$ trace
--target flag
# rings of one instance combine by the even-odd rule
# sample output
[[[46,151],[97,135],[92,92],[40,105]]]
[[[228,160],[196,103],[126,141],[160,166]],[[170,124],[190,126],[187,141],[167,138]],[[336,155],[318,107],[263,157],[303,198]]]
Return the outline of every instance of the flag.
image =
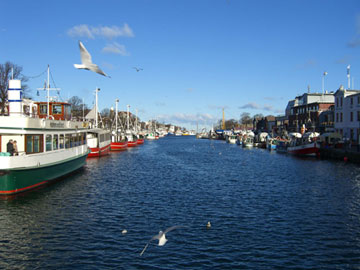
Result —
[[[347,68],[347,77],[350,78],[350,65],[348,65]]]

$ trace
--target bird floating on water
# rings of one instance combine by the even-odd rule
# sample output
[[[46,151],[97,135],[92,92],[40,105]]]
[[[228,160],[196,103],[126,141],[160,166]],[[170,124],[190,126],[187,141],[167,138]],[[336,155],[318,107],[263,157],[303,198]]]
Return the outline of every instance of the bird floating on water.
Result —
[[[125,228],[123,231],[122,229],[122,234],[126,234],[127,232],[127,230]]]
[[[90,54],[85,47],[81,41],[79,41],[79,45],[80,51],[81,60],[82,64],[74,64],[74,67],[78,69],[81,69],[90,70],[99,74],[110,78],[110,76],[109,76],[102,71],[96,64],[92,63],[92,59]]]
[[[144,69],[141,68],[133,67],[138,73],[140,71]]]
[[[143,253],[144,253],[151,241],[156,240],[158,240],[158,246],[164,246],[168,240],[166,238],[166,233],[167,233],[175,229],[183,227],[184,226],[173,226],[168,228],[163,232],[164,231],[159,231],[159,233],[151,238],[149,242],[146,244],[144,248],[140,254],[141,257]]]
[[[210,227],[211,229],[211,224],[209,220],[206,226],[208,230]]]

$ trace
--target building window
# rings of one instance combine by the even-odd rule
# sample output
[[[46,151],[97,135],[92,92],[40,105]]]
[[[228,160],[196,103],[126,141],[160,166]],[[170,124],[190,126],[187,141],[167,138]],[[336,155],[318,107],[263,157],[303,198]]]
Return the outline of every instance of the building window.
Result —
[[[353,119],[353,112],[350,112],[350,120],[352,123]]]
[[[360,96],[357,96],[357,103],[360,104]]]
[[[351,96],[350,100],[350,104],[353,105],[353,98]]]
[[[343,122],[343,113],[340,113],[340,122]]]
[[[340,100],[340,105],[342,108],[343,104],[343,97],[341,97]]]
[[[360,111],[357,111],[357,121],[360,121]]]
[[[339,116],[337,112],[336,114],[336,122],[340,121],[339,120]]]

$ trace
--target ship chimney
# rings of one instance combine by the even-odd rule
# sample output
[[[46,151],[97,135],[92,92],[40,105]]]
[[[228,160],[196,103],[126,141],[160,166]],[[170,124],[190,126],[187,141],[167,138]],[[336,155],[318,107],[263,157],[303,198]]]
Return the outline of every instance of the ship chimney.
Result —
[[[9,80],[8,94],[9,114],[11,116],[20,116],[22,113],[22,96],[21,81],[19,80]]]

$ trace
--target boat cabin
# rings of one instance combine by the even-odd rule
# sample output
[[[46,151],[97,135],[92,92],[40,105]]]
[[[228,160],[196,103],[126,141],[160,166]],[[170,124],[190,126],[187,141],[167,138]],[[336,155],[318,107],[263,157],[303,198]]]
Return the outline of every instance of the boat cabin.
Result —
[[[63,102],[49,102],[49,115],[53,117],[55,121],[56,120],[70,120],[71,118],[71,104]],[[46,102],[34,102],[37,106],[37,115],[41,118],[47,118],[48,113],[47,111],[48,107],[48,103]]]

